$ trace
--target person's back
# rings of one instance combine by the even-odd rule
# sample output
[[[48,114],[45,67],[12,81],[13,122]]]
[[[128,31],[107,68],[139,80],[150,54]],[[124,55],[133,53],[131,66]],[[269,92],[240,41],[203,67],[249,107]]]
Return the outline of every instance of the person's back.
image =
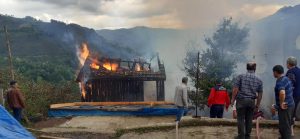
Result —
[[[236,99],[236,103],[237,118],[238,128],[238,138],[249,138],[252,130],[252,120],[254,115],[254,111],[258,109],[259,108],[262,97],[263,91],[263,84],[261,80],[255,75],[256,67],[256,63],[252,62],[248,62],[250,63],[247,63],[247,72],[248,73],[239,75],[234,81],[233,91],[232,98],[232,105]]]
[[[15,88],[10,88],[7,92],[7,100],[8,104],[11,109],[16,108],[23,108],[25,107],[23,97],[20,91],[21,90],[19,90]]]
[[[221,81],[217,81],[217,85],[215,87],[211,88],[211,91],[208,100],[208,105],[210,108],[210,118],[223,118],[224,107],[225,107],[227,111],[230,104],[230,100],[228,95],[227,90],[224,86],[223,88]]]
[[[237,98],[248,98],[255,99],[257,97],[256,94],[259,91],[257,90],[261,90],[262,86],[262,82],[260,78],[259,78],[253,73],[247,72],[249,73],[239,75],[237,80],[239,81],[239,82],[235,84],[239,84],[239,91],[237,95]]]
[[[174,102],[176,106],[185,107],[187,105],[187,101],[186,97],[187,93],[186,95],[187,91],[187,86],[183,84],[180,85],[176,87]]]
[[[13,111],[13,115],[16,120],[21,121],[22,113],[22,109],[26,108],[25,107],[24,99],[22,94],[20,90],[19,90],[17,86],[18,86],[16,81],[11,81],[10,84],[10,88],[7,92],[7,101],[9,106]]]

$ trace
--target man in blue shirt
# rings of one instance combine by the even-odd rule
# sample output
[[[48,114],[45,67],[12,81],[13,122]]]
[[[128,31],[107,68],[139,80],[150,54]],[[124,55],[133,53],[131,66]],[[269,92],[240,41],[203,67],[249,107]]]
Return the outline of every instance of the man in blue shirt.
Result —
[[[289,139],[291,138],[291,134],[292,116],[295,105],[293,97],[293,91],[292,84],[289,78],[283,75],[284,73],[284,69],[281,65],[277,65],[273,67],[273,74],[276,79],[277,79],[275,87],[275,97],[276,103],[275,107],[278,109],[279,125],[279,131],[283,139]]]
[[[297,66],[297,59],[294,57],[289,57],[287,60],[287,68],[289,69],[286,74],[287,77],[292,81],[293,87],[293,95],[295,103],[295,108],[293,113],[293,118],[296,118],[296,120],[298,120],[300,119],[299,115],[297,118],[296,114],[297,107],[300,101],[300,70]]]

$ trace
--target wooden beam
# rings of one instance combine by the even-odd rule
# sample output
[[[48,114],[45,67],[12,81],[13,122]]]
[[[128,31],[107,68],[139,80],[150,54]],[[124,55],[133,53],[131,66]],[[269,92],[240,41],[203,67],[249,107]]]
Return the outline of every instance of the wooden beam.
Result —
[[[150,101],[148,102],[78,102],[70,103],[54,104],[50,105],[50,109],[54,109],[59,108],[71,106],[82,106],[86,105],[95,106],[104,106],[121,105],[148,105],[152,106],[159,105],[171,105],[175,104],[173,102],[157,101]]]
[[[62,103],[60,104],[52,104],[50,105],[50,109],[60,108],[63,107],[72,106],[76,106],[75,103]]]

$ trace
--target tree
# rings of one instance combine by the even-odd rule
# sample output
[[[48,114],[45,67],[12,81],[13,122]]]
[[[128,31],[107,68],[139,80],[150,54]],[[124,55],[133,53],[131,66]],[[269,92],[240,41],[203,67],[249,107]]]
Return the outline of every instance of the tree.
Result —
[[[216,31],[213,33],[212,37],[205,37],[204,41],[208,47],[208,48],[200,53],[200,57],[199,61],[200,65],[198,65],[197,52],[198,54],[197,48],[193,47],[187,50],[186,56],[183,61],[184,67],[184,71],[186,72],[187,76],[191,78],[193,83],[195,87],[198,87],[202,90],[200,96],[191,95],[189,99],[202,99],[198,101],[202,104],[198,105],[203,108],[203,105],[206,105],[206,101],[208,97],[210,92],[210,88],[215,85],[216,80],[222,80],[226,88],[230,89],[232,85],[232,75],[235,71],[237,63],[245,60],[243,53],[246,48],[248,44],[247,38],[249,34],[249,29],[246,27],[241,27],[237,22],[233,22],[231,18],[224,18],[218,26]],[[197,70],[197,66],[199,66],[199,77],[198,77],[196,76]],[[199,78],[199,83],[197,85],[196,80],[198,78]],[[196,43],[190,42],[189,43],[195,44]]]

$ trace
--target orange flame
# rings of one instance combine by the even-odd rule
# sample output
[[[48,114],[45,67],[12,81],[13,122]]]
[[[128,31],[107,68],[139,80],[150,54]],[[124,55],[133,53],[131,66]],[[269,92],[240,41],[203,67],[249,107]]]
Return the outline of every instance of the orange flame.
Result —
[[[88,46],[86,43],[82,43],[79,49],[79,55],[78,53],[80,64],[83,65],[84,65],[85,60],[86,60],[89,55],[89,51]]]
[[[114,63],[104,63],[103,66],[105,69],[113,71],[116,71],[118,67],[118,64]]]
[[[86,92],[85,88],[84,83],[80,83],[81,87],[81,93],[84,99],[86,98]]]
[[[90,64],[90,67],[94,69],[98,69],[96,70],[100,69],[100,66],[95,63],[91,63],[93,64]]]
[[[140,64],[137,63],[135,66],[135,70],[137,71],[141,71],[141,67]]]

